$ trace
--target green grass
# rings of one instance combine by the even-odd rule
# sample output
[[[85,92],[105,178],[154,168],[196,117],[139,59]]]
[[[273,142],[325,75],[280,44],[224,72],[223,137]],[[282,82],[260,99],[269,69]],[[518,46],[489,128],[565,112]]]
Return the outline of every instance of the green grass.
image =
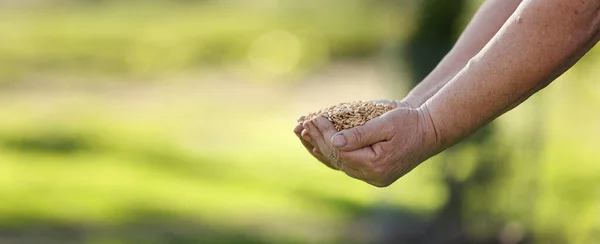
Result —
[[[0,226],[27,226],[33,223],[56,223],[80,225],[129,226],[155,214],[168,220],[179,219],[199,221],[217,229],[232,231],[258,225],[272,231],[249,235],[267,240],[290,240],[320,242],[340,240],[341,232],[333,231],[315,236],[307,235],[323,228],[338,230],[346,223],[367,213],[372,207],[384,204],[427,216],[444,204],[447,194],[441,181],[439,157],[429,161],[387,189],[377,189],[330,170],[309,157],[291,132],[298,109],[296,99],[309,99],[282,85],[277,96],[262,96],[271,89],[266,85],[254,85],[253,93],[229,91],[227,82],[207,90],[193,89],[197,84],[130,86],[98,91],[74,90],[49,92],[32,90],[5,92],[2,101],[6,105],[0,121],[0,192],[10,197],[0,202]],[[498,152],[512,152],[505,163],[509,173],[495,185],[482,189],[466,200],[474,210],[481,207],[499,217],[517,221],[535,230],[542,240],[556,236],[578,243],[589,243],[600,226],[596,219],[599,196],[594,189],[598,182],[599,157],[594,153],[599,140],[590,131],[598,131],[598,116],[588,112],[600,103],[594,97],[584,98],[577,96],[575,86],[595,87],[593,72],[577,83],[570,82],[580,71],[574,70],[542,93],[502,118],[496,123],[500,132]],[[467,179],[473,166],[474,155],[482,151],[482,147],[463,147],[451,156],[457,179]],[[543,136],[540,149],[531,148],[531,134],[537,128]],[[520,200],[533,195],[533,207]],[[487,206],[476,205],[484,195]],[[222,93],[216,95],[214,88],[223,85]],[[534,120],[536,112],[542,115],[541,120]],[[582,118],[590,123],[579,123]],[[215,102],[218,97],[228,98]]]
[[[0,192],[12,196],[0,204],[0,226],[18,226],[46,222],[79,225],[119,226],[142,220],[150,213],[159,213],[167,219],[196,220],[218,229],[234,229],[257,225],[273,231],[255,234],[269,240],[294,240],[318,242],[342,239],[339,229],[349,221],[365,214],[374,205],[385,204],[428,215],[444,203],[445,191],[436,179],[436,169],[429,163],[390,189],[377,189],[327,169],[308,156],[291,131],[296,112],[284,109],[294,101],[271,96],[257,101],[252,93],[236,98],[247,101],[242,105],[235,101],[211,102],[211,94],[196,89],[196,95],[185,95],[189,90],[186,85],[176,86],[163,85],[161,91],[172,90],[155,96],[142,85],[116,95],[109,92],[71,91],[69,96],[41,91],[17,91],[5,98],[11,101],[0,121],[0,163]],[[332,229],[327,233],[308,235],[318,228]],[[269,108],[268,104],[278,104],[278,109]]]

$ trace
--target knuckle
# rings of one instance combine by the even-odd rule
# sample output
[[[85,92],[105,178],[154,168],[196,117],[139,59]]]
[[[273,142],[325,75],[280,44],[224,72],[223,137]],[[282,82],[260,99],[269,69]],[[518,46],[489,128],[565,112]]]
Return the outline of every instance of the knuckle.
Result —
[[[389,121],[390,122],[384,123],[383,130],[386,134],[388,137],[392,135],[395,130],[395,124],[393,122]]]
[[[353,136],[357,142],[361,142],[363,140],[364,136],[364,129],[360,126],[356,127],[355,127],[352,133]]]
[[[396,123],[394,123],[394,121],[395,119],[393,114],[390,114],[390,116],[386,116],[383,120],[384,123],[382,125],[382,131],[389,135],[391,133],[393,133],[396,127]]]
[[[384,154],[380,153],[375,153],[372,157],[372,163],[373,165],[377,165],[378,163],[383,161],[385,157]]]

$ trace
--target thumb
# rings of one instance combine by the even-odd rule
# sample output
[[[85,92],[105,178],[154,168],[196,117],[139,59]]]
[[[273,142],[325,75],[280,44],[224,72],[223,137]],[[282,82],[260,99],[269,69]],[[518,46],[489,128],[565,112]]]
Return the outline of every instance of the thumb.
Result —
[[[390,133],[388,121],[385,117],[379,117],[369,121],[363,125],[359,126],[336,133],[331,139],[333,144],[334,145],[341,150],[346,151],[351,151],[366,147],[381,141],[387,140],[387,138]]]

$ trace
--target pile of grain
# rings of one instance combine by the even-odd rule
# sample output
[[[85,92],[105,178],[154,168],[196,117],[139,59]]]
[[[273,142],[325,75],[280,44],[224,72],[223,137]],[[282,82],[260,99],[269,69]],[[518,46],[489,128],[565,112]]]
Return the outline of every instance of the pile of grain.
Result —
[[[395,109],[390,105],[380,104],[370,101],[354,101],[356,102],[343,103],[326,108],[310,114],[301,118],[298,122],[302,124],[305,121],[310,120],[316,117],[321,116],[325,117],[334,124],[335,128],[339,131],[363,125],[368,121],[372,119],[380,116],[388,111]]]

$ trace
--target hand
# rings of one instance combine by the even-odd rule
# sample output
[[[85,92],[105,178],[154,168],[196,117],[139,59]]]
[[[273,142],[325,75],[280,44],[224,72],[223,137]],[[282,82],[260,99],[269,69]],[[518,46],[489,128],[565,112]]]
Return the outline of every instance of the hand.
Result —
[[[417,166],[423,161],[439,152],[440,148],[433,123],[425,106],[424,106],[416,109],[410,108],[398,108],[368,122],[364,125],[343,131],[337,132],[331,123],[323,117],[319,117],[312,121],[305,122],[308,126],[308,133],[312,141],[319,152],[321,158],[329,160],[330,165],[341,170],[351,177],[364,181],[374,186],[383,187],[388,186]]]
[[[317,146],[317,143],[313,139],[308,131],[310,130],[310,126],[314,128],[313,131],[315,132],[319,130],[313,125],[315,124],[306,123],[303,125],[295,125],[294,132],[301,142],[311,155],[317,159],[322,163],[331,168],[336,170],[340,169],[334,166],[329,158],[325,156]],[[379,103],[392,105],[396,108],[415,108],[419,106],[416,103],[408,99],[402,100],[374,100],[374,102]],[[303,117],[298,118],[298,121],[302,121],[306,117],[302,116]]]

